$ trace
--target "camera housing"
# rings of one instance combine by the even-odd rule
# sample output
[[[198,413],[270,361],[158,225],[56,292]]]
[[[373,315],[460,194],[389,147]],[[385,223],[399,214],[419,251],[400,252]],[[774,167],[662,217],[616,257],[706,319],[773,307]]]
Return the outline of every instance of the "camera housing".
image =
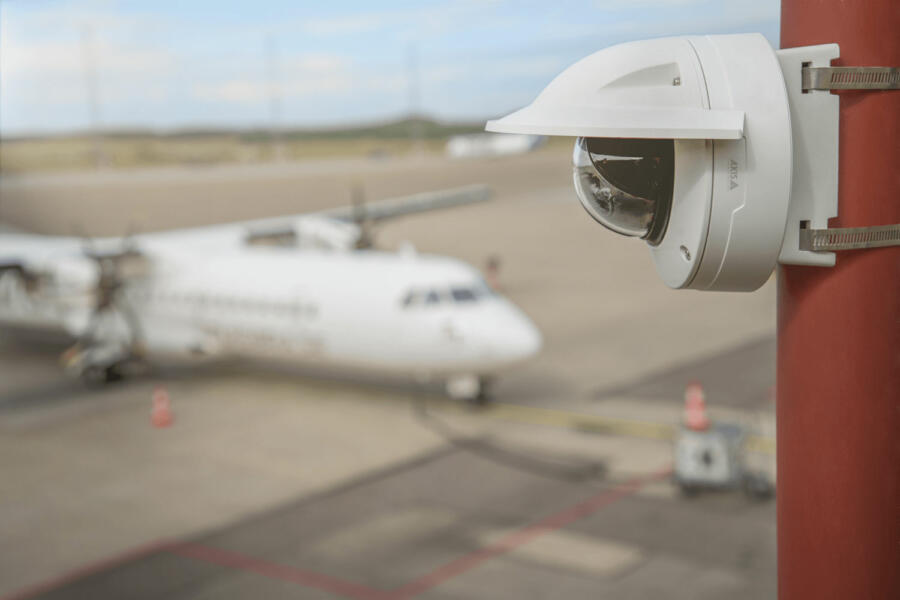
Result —
[[[673,37],[625,43],[601,50],[572,65],[555,78],[528,107],[486,124],[487,131],[576,137],[574,181],[579,197],[591,216],[613,231],[646,239],[659,275],[669,287],[742,292],[757,289],[768,279],[782,252],[785,232],[800,228],[800,221],[826,226],[835,209],[810,201],[806,210],[791,210],[792,180],[795,170],[795,143],[822,159],[820,168],[834,167],[824,177],[822,193],[836,197],[837,99],[817,97],[818,147],[812,149],[804,131],[792,131],[792,113],[802,113],[799,84],[795,94],[787,89],[782,71],[785,59],[799,70],[801,63],[827,64],[837,53],[837,45],[819,46],[779,57],[761,34]],[[833,254],[803,252],[791,246],[787,261],[805,264],[833,264]]]

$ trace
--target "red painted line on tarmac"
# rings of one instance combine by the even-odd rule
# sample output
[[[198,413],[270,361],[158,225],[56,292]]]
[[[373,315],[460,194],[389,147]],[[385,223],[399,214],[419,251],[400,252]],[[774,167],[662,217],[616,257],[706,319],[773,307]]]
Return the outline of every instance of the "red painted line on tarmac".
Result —
[[[314,588],[356,600],[388,600],[392,593],[379,590],[319,573],[269,562],[233,552],[193,543],[172,545],[168,550],[172,553],[229,568],[252,572],[270,578],[299,584],[307,587]]]
[[[181,555],[232,568],[251,571],[264,576],[296,583],[329,592],[356,600],[408,600],[472,569],[490,559],[513,550],[548,532],[560,529],[636,492],[647,483],[666,477],[672,472],[668,467],[649,476],[634,478],[611,489],[605,490],[586,500],[507,535],[495,543],[460,557],[394,590],[378,590],[317,573],[260,560],[229,551],[220,550],[196,544],[173,545],[169,550]]]
[[[0,600],[25,600],[62,587],[89,576],[105,571],[134,560],[159,552],[167,550],[171,542],[164,540],[157,540],[128,550],[112,556],[77,568],[66,572],[58,576],[21,589],[9,595],[0,597]]]
[[[652,475],[640,478],[634,478],[611,489],[605,490],[590,498],[558,513],[549,516],[537,522],[510,533],[494,543],[456,559],[393,591],[392,600],[408,600],[472,569],[490,559],[513,550],[546,533],[560,529],[638,491],[644,485],[652,481],[668,476],[672,471],[669,467]]]
[[[340,579],[320,573],[258,559],[235,552],[194,543],[156,541],[68,572],[47,581],[24,588],[0,600],[26,600],[128,562],[159,552],[166,552],[228,568],[251,572],[270,578],[298,584],[355,600],[408,600],[473,569],[486,561],[511,551],[546,533],[560,529],[599,510],[633,494],[648,483],[664,478],[672,472],[670,467],[647,476],[635,478],[599,493],[577,504],[506,535],[496,542],[455,559],[394,590],[380,590]]]

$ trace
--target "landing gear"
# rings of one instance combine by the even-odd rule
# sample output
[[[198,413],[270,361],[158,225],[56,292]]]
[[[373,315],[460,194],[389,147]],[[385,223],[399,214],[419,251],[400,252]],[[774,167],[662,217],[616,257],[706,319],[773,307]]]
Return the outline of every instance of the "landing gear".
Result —
[[[89,385],[102,385],[122,380],[132,358],[117,345],[83,347],[79,342],[70,348],[61,356],[61,360],[67,372],[71,375],[80,379]]]
[[[80,374],[80,378],[88,385],[94,386],[112,383],[123,380],[124,376],[118,364],[114,364],[109,366],[93,365],[85,367]]]
[[[124,375],[121,369],[119,364],[114,364],[105,368],[104,371],[105,382],[108,383],[116,382],[124,379]]]
[[[486,377],[472,374],[460,375],[448,378],[445,385],[447,394],[452,398],[461,400],[465,400],[476,406],[483,406],[489,403],[491,399],[490,393],[490,379]]]
[[[485,377],[481,377],[479,380],[479,391],[474,397],[469,399],[471,404],[478,407],[483,407],[487,405],[492,401],[493,397],[491,394],[491,380]]]

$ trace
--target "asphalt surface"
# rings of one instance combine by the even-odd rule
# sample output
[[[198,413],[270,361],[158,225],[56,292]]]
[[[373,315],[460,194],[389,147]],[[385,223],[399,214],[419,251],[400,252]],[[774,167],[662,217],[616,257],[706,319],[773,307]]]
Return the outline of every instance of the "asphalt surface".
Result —
[[[575,598],[613,597],[618,598],[756,598],[773,596],[772,570],[775,554],[772,526],[773,504],[757,504],[735,494],[701,497],[688,502],[638,496],[641,486],[663,476],[653,474],[619,483],[565,481],[510,468],[455,448],[442,449],[198,537],[153,545],[134,557],[123,557],[32,598],[242,598],[250,595],[277,598]],[[549,539],[556,544],[542,553],[522,551]]]
[[[415,425],[435,436],[436,445],[401,460],[360,474],[321,491],[302,495],[198,534],[154,539],[19,588],[6,598],[241,598],[250,595],[274,598],[351,598],[369,600],[415,598],[655,598],[757,598],[775,595],[774,503],[754,501],[737,492],[711,493],[691,498],[682,497],[669,482],[669,444],[635,439],[612,432],[589,432],[560,428],[534,417],[528,429],[515,436],[507,422],[487,431],[479,426],[492,421],[492,410],[449,410],[445,399],[402,390],[371,393],[371,401],[385,403],[412,416]],[[81,391],[75,394],[44,393],[28,397],[5,394],[0,401],[0,424],[30,431],[28,415],[51,415],[69,411],[68,419],[89,419],[110,409],[126,391],[147,385],[139,380],[100,390],[83,389],[65,380],[52,385]],[[758,342],[672,371],[696,374],[742,368],[766,370],[771,342]],[[668,370],[637,384],[629,393],[647,394],[648,389],[667,401],[681,392],[681,378]],[[197,386],[224,376],[213,367],[197,372],[170,373],[170,382],[182,377]],[[743,398],[752,403],[766,391],[765,380],[746,387]],[[643,455],[638,466],[617,463],[615,453]],[[553,429],[559,438],[535,444],[536,429]],[[40,349],[32,348],[18,357],[24,364],[44,356]],[[335,383],[337,394],[367,386]],[[502,406],[521,406],[514,397],[497,397]],[[309,466],[298,465],[295,477],[304,478]],[[243,484],[253,486],[256,475],[249,471]],[[330,448],[324,445],[313,451],[328,455]],[[310,385],[301,379],[296,389]],[[341,436],[340,426],[329,435]]]

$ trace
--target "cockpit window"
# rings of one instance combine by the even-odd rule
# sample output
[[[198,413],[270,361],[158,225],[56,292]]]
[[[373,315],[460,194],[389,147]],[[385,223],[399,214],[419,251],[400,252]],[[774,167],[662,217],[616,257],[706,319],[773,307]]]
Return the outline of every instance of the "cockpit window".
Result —
[[[455,302],[474,302],[478,300],[478,295],[474,289],[462,288],[453,288],[451,291],[451,296]]]
[[[497,292],[483,279],[479,279],[473,286],[473,288],[477,295],[487,297],[497,296]]]
[[[483,280],[479,280],[470,284],[455,286],[448,288],[436,288],[411,290],[402,299],[403,308],[449,304],[473,304],[495,296],[496,292]]]

